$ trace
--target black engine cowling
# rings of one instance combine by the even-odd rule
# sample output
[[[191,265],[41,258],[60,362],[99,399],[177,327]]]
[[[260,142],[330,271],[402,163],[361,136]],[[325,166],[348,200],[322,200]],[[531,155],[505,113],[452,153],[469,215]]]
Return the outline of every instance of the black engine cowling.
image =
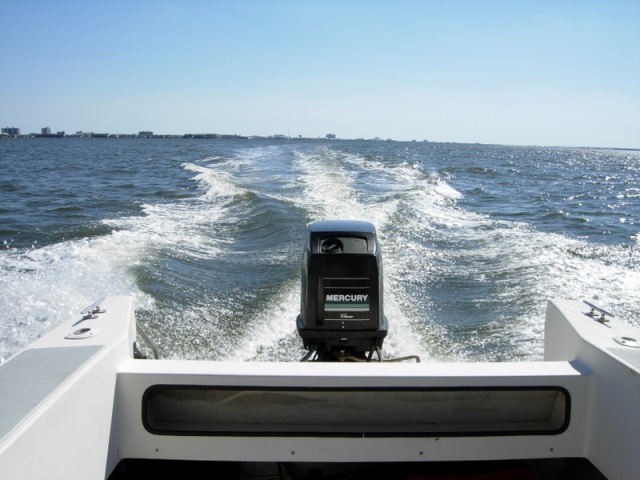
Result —
[[[301,311],[297,319],[297,328],[306,349],[317,351],[319,360],[334,360],[348,356],[363,357],[369,352],[369,359],[374,350],[381,348],[388,329],[388,324],[383,312],[383,283],[381,250],[374,225],[368,222],[336,220],[315,222],[309,225],[307,238],[303,254],[301,278]]]

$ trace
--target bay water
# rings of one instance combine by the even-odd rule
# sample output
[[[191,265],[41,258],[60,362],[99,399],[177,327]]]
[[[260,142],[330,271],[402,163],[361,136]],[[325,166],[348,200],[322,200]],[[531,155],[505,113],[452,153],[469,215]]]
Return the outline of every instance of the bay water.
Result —
[[[294,325],[299,309],[301,255],[308,222],[325,219],[370,220],[378,228],[384,264],[385,310],[390,329],[383,350],[384,357],[417,354],[425,361],[513,361],[542,359],[545,303],[553,297],[587,300],[605,308],[627,323],[640,327],[640,151],[626,150],[407,142],[284,139],[32,138],[0,140],[0,363],[63,321],[77,317],[81,308],[106,295],[134,295],[137,319],[157,344],[163,358],[254,361],[297,361],[305,354]]]

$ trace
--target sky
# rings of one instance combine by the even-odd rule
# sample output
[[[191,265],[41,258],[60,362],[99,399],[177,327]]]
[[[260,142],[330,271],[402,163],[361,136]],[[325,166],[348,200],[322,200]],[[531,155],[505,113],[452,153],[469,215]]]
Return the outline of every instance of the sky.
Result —
[[[198,0],[55,0],[0,0],[0,127],[19,127],[22,133],[38,132],[45,126],[53,131],[115,133],[136,133],[143,130],[161,134],[210,133],[270,136],[276,134],[307,137],[374,138],[421,141],[640,148],[640,0],[392,0],[259,0],[212,1]]]

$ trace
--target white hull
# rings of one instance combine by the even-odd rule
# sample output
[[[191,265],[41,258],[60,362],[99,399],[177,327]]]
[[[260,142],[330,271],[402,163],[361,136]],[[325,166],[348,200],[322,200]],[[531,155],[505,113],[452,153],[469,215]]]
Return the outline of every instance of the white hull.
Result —
[[[100,304],[105,311],[90,319],[72,318],[0,366],[0,479],[77,479],[127,478],[125,465],[136,467],[136,459],[244,463],[198,464],[201,469],[230,469],[234,472],[275,469],[278,463],[345,468],[352,463],[370,463],[429,466],[434,462],[533,460],[558,475],[558,459],[586,459],[608,479],[631,479],[640,472],[640,359],[640,332],[612,317],[605,324],[585,315],[590,308],[578,301],[550,301],[545,325],[545,357],[543,362],[469,363],[248,363],[133,359],[136,326],[131,297],[109,297]],[[153,470],[154,462],[143,462]]]

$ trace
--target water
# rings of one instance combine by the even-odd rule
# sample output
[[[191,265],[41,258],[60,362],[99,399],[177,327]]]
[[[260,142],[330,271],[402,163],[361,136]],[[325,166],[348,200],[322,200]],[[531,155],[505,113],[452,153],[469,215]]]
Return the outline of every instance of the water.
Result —
[[[297,361],[304,353],[294,325],[299,308],[299,267],[307,222],[320,219],[363,219],[376,223],[382,243],[385,272],[385,311],[391,327],[383,350],[386,356],[418,354],[426,361],[514,361],[542,359],[544,311],[549,297],[592,300],[627,323],[640,326],[640,151],[358,141],[128,139],[66,139],[3,139],[0,144],[0,362],[104,295],[130,294],[135,297],[138,320],[153,337],[165,358],[259,361]]]

